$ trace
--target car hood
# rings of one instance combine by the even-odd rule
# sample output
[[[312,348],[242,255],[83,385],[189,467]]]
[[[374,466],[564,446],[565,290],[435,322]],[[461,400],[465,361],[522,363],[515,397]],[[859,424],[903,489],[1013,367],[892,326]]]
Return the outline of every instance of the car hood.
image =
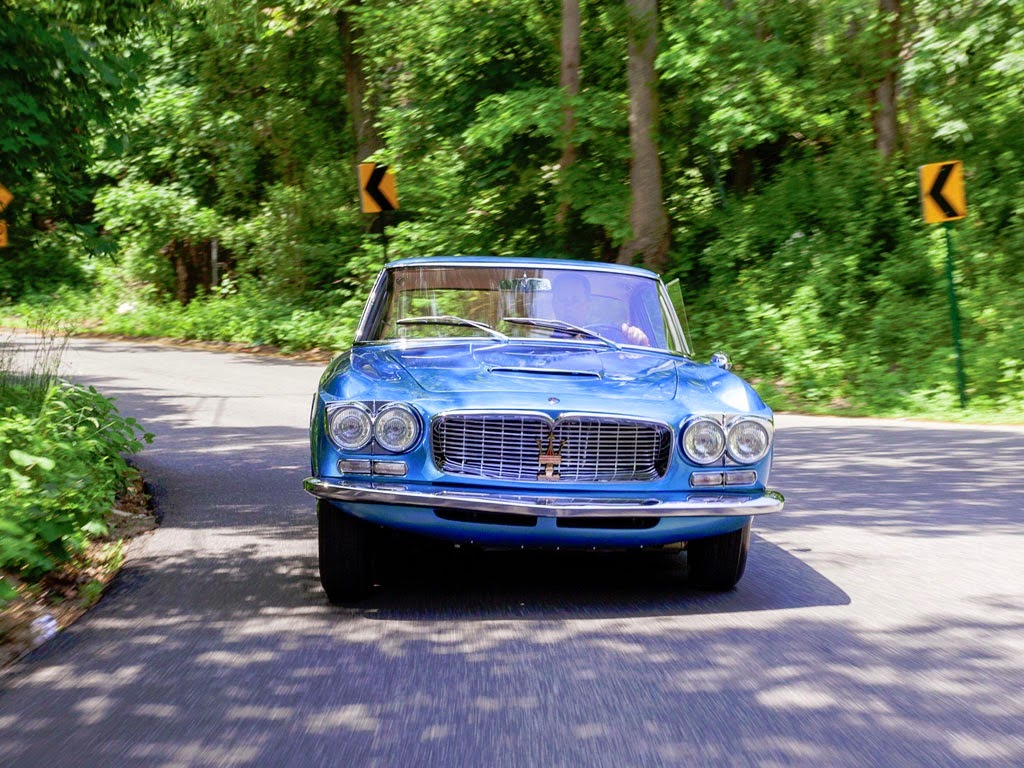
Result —
[[[484,393],[535,392],[548,394],[552,392],[588,394],[638,399],[668,400],[674,397],[677,386],[675,358],[664,355],[587,347],[516,345],[501,344],[474,348],[442,346],[387,351],[387,359],[399,367],[425,391],[438,394],[477,392]]]
[[[482,408],[500,403],[508,407],[535,407],[538,395],[546,399],[554,395],[586,406],[595,404],[595,399],[654,403],[671,401],[687,413],[713,413],[724,412],[771,413],[751,387],[738,377],[721,369],[659,351],[611,350],[587,345],[473,344],[462,343],[404,346],[390,345],[359,346],[339,356],[325,373],[323,385],[334,397],[357,399],[395,399],[455,396],[464,406],[477,401]]]

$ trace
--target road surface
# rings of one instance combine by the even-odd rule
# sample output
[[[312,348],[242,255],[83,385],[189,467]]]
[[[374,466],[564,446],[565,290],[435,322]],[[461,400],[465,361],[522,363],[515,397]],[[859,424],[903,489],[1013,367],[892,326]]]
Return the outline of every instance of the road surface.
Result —
[[[788,496],[785,513],[757,522],[746,576],[734,592],[710,595],[686,587],[682,557],[397,552],[390,587],[357,608],[330,607],[317,585],[314,502],[300,490],[308,462],[305,424],[321,367],[271,358],[95,340],[76,340],[65,355],[65,374],[116,397],[121,410],[157,434],[137,461],[156,491],[164,525],[145,540],[97,608],[0,678],[0,766],[610,766],[1024,766],[1024,429],[779,416],[773,484]]]

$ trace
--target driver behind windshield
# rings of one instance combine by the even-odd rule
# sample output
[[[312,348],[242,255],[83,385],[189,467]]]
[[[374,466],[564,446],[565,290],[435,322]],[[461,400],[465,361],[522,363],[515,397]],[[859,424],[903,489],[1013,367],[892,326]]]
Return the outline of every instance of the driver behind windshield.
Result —
[[[625,321],[617,326],[608,319],[593,316],[595,309],[588,276],[577,272],[565,272],[556,276],[552,282],[553,295],[552,302],[555,318],[563,322],[593,331],[614,341],[642,346],[650,346],[650,341],[646,333],[640,328]],[[617,334],[607,333],[616,330]]]

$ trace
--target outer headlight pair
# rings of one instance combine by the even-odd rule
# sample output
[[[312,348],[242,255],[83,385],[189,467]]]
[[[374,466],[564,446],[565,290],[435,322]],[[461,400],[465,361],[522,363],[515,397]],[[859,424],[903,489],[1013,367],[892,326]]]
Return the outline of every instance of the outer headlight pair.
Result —
[[[718,420],[708,417],[697,417],[689,421],[683,432],[682,445],[686,457],[698,465],[708,465],[721,459],[724,454],[738,464],[752,464],[764,458],[770,450],[772,442],[772,427],[769,421],[751,417],[739,417],[723,424]]]
[[[340,448],[351,451],[361,450],[373,439],[387,451],[399,453],[409,450],[419,439],[421,429],[418,415],[407,405],[396,402],[385,405],[374,415],[363,403],[349,403],[328,407],[327,430],[332,441]]]

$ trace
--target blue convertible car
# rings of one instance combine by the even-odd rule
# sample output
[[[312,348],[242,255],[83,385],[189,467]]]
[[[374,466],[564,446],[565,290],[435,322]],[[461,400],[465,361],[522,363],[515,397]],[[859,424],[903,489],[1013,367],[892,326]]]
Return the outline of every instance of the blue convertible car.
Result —
[[[317,500],[321,582],[331,602],[357,601],[371,590],[381,527],[486,548],[629,549],[685,546],[691,582],[707,589],[732,589],[745,569],[752,517],[782,510],[783,496],[766,488],[772,461],[773,414],[748,384],[728,371],[728,360],[716,354],[709,365],[692,361],[669,291],[656,274],[633,267],[542,259],[456,257],[401,260],[386,266],[373,287],[350,349],[333,360],[322,377],[311,417],[312,474],[303,485]]]

